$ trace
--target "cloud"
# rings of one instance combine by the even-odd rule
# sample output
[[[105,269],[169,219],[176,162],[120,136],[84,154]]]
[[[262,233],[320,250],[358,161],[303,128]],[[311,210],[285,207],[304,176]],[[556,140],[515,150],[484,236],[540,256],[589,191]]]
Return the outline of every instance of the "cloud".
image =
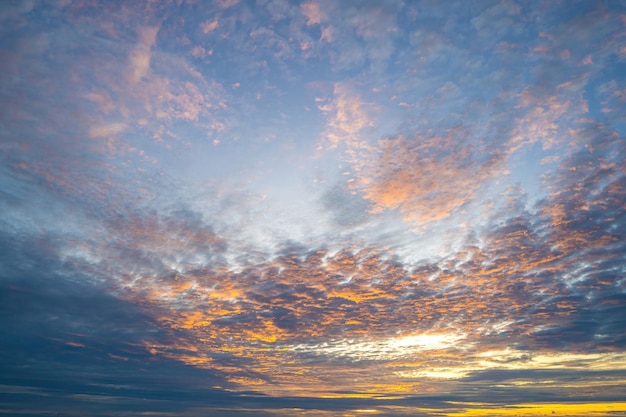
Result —
[[[138,30],[138,41],[136,47],[130,52],[129,59],[129,78],[131,83],[136,83],[146,76],[150,68],[151,54],[151,49],[156,41],[156,38],[159,31],[159,26],[153,27],[143,27]]]
[[[105,138],[115,136],[120,133],[124,131],[127,127],[124,123],[113,123],[111,124],[90,127],[89,132],[89,136],[92,138]]]
[[[239,2],[239,0],[217,0],[216,2],[221,9],[225,9],[230,8],[238,4]]]
[[[623,397],[625,301],[623,283],[626,184],[624,136],[619,114],[624,102],[618,71],[620,19],[583,4],[588,13],[563,25],[553,22],[560,6],[543,5],[545,14],[509,3],[443,9],[396,3],[366,3],[363,8],[324,3],[252,5],[221,2],[219,12],[170,15],[171,7],[109,9],[112,24],[101,26],[87,5],[68,5],[67,14],[38,5],[18,18],[58,23],[58,32],[32,22],[15,33],[0,33],[9,49],[0,105],[3,122],[0,179],[0,294],[3,389],[11,389],[10,410],[18,410],[21,397],[33,404],[32,414],[52,408],[68,414],[157,413],[182,415],[295,412],[333,414],[372,410],[389,415],[468,412],[476,407],[458,401],[515,402],[580,398],[610,401]],[[300,177],[304,166],[324,172],[328,184],[314,187]],[[318,134],[322,141],[314,160],[309,153]],[[268,128],[275,135],[270,143],[262,140]],[[293,179],[293,188],[273,180]],[[188,62],[181,51],[200,59]]]
[[[176,337],[163,331],[148,313],[140,308],[112,296],[101,283],[96,283],[74,264],[61,259],[58,252],[58,236],[36,239],[9,235],[3,230],[0,241],[3,268],[0,274],[0,294],[2,315],[6,320],[0,333],[2,355],[3,383],[22,393],[2,401],[7,410],[24,410],[24,398],[33,412],[50,412],[71,413],[78,409],[89,409],[96,415],[104,415],[112,410],[129,410],[130,404],[137,397],[147,398],[146,409],[156,408],[159,399],[169,398],[173,405],[176,380],[196,381],[195,386],[206,394],[212,392],[211,385],[226,385],[225,381],[210,373],[181,366],[175,362],[160,361],[160,366],[154,366],[143,344],[150,340],[154,343],[172,343]],[[170,386],[165,390],[153,383],[156,378]],[[108,398],[108,406],[94,400],[98,398]],[[221,391],[213,391],[217,397]]]
[[[322,22],[322,13],[320,9],[320,5],[318,3],[311,1],[302,3],[300,7],[302,14],[306,17],[307,21],[307,26],[318,25]]]
[[[501,158],[496,155],[483,156],[485,152],[472,143],[463,144],[464,132],[450,131],[447,137],[435,137],[429,138],[415,137],[410,139],[403,137],[388,139],[379,142],[378,159],[372,166],[361,169],[362,175],[360,179],[365,197],[375,203],[374,212],[390,209],[399,209],[406,220],[417,225],[421,225],[449,217],[474,199],[479,191],[488,185],[488,181],[503,171]]]
[[[320,102],[318,109],[328,116],[328,128],[324,135],[330,143],[331,149],[341,145],[346,147],[348,153],[351,157],[356,158],[355,153],[359,151],[367,146],[367,141],[362,137],[365,129],[374,126],[374,122],[373,117],[369,114],[373,109],[356,94],[353,93],[348,85],[338,83],[333,86],[333,99],[328,102]]]
[[[214,31],[219,25],[219,21],[217,20],[211,20],[213,21],[206,20],[201,26],[202,30],[204,34],[207,34]]]
[[[284,360],[279,351],[271,355],[252,352],[265,345],[296,346],[291,352],[302,360],[310,360],[317,355],[338,360],[348,373],[359,372],[348,363],[361,358],[372,360],[405,357],[410,354],[403,342],[394,344],[393,340],[419,340],[420,335],[392,336],[397,329],[405,329],[409,326],[415,331],[446,335],[451,327],[463,333],[462,340],[446,347],[436,346],[430,360],[449,350],[459,357],[440,365],[440,374],[455,378],[486,368],[505,366],[498,361],[488,362],[476,355],[474,366],[460,366],[475,354],[474,340],[492,341],[493,346],[535,344],[556,350],[561,337],[568,341],[569,349],[584,349],[596,332],[595,327],[583,324],[576,339],[567,338],[569,323],[577,320],[573,311],[578,295],[557,279],[559,271],[570,268],[568,256],[552,252],[551,245],[532,229],[536,227],[520,214],[486,235],[480,248],[475,247],[448,260],[407,270],[404,265],[386,259],[378,252],[345,250],[335,254],[319,251],[304,255],[304,247],[295,246],[272,263],[247,267],[235,273],[223,271],[220,283],[197,279],[197,292],[214,291],[223,295],[219,298],[208,296],[218,304],[210,309],[206,308],[191,322],[186,311],[196,305],[195,296],[187,295],[181,298],[170,292],[158,302],[160,306],[170,305],[172,309],[163,324],[191,330],[188,337],[211,340],[219,346],[228,340],[235,359],[233,370],[243,363],[253,367],[264,366]],[[414,365],[408,368],[400,362],[396,364],[400,376],[426,377],[426,369]],[[163,288],[164,282],[154,281],[151,285]],[[397,345],[403,347],[394,352],[390,348]],[[192,362],[193,355],[180,359]],[[289,306],[278,310],[271,305]],[[314,360],[315,368],[319,370],[320,363]],[[253,362],[240,362],[244,357]]]

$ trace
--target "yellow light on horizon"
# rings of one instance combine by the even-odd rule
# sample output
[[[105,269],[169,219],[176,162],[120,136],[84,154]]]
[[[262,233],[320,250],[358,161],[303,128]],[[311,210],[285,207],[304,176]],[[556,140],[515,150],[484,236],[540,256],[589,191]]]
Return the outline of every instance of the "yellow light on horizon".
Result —
[[[486,417],[507,416],[534,417],[550,415],[561,416],[565,415],[569,417],[586,417],[591,415],[598,416],[610,416],[617,412],[626,412],[626,402],[614,402],[610,403],[541,403],[533,404],[529,403],[513,404],[506,406],[497,406],[481,408],[469,408],[463,411],[444,414],[448,417]]]

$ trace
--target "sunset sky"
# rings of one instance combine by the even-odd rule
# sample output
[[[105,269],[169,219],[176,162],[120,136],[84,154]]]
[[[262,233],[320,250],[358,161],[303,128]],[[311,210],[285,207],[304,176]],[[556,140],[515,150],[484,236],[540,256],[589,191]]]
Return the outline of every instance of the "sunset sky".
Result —
[[[148,1],[8,0],[0,2],[0,415],[23,416],[291,417],[376,416],[626,416],[626,1],[199,0]]]

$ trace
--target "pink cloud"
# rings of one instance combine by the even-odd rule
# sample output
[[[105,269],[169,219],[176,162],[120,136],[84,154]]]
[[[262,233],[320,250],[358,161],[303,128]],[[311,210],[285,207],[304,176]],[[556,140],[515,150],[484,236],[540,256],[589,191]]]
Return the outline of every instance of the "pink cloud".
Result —
[[[144,27],[139,30],[139,39],[137,44],[134,49],[130,52],[129,59],[129,78],[132,83],[136,83],[146,76],[150,68],[151,54],[151,49],[155,42],[160,27],[156,26],[154,27]]]
[[[302,13],[307,19],[307,26],[318,25],[322,22],[323,16],[318,3],[313,1],[309,1],[302,4],[300,8]]]
[[[122,132],[127,128],[126,124],[122,123],[107,123],[109,124],[104,124],[93,126],[89,129],[89,138],[104,138],[114,136]]]
[[[219,21],[217,20],[213,20],[211,21],[207,20],[201,24],[201,28],[204,34],[207,34],[214,31],[219,25]]]
[[[216,0],[217,5],[222,9],[226,9],[234,6],[238,4],[239,2],[239,0]]]
[[[325,138],[331,143],[331,147],[334,148],[343,143],[353,151],[360,147],[364,147],[365,143],[361,139],[360,134],[364,129],[374,126],[374,121],[371,114],[372,107],[362,101],[358,95],[352,93],[350,89],[346,84],[336,83],[333,89],[333,93],[334,97],[331,101],[324,104],[318,104],[318,108],[328,116],[328,122],[325,134]]]

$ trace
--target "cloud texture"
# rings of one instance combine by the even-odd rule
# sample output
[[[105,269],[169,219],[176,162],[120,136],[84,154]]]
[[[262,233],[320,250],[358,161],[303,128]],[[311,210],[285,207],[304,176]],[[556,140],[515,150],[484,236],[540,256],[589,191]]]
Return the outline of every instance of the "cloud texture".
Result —
[[[531,3],[516,1],[435,4],[431,2],[367,1],[357,5],[331,1],[99,2],[78,0],[0,5],[0,384],[1,407],[14,415],[249,415],[448,415],[620,415],[626,412],[626,292],[626,85],[626,8],[618,2]]]

